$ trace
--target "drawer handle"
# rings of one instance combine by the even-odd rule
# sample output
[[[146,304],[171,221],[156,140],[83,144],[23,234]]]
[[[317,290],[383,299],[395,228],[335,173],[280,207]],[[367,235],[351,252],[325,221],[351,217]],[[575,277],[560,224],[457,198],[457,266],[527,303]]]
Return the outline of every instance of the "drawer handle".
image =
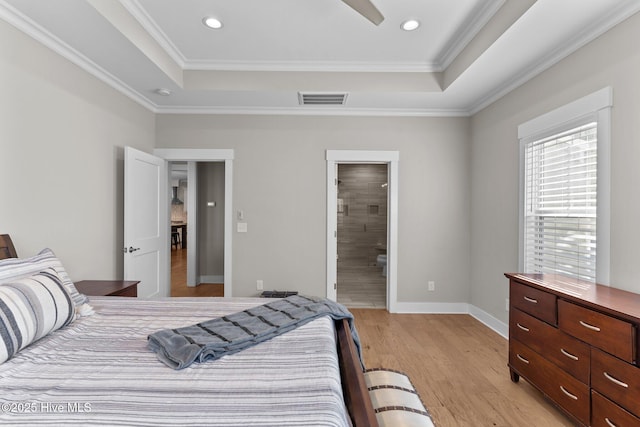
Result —
[[[526,296],[523,296],[524,300],[529,302],[537,304],[538,302],[537,300]]]
[[[610,375],[606,372],[603,373],[606,378],[615,384],[622,387],[626,388],[630,387],[625,383],[617,379]]]
[[[580,324],[584,327],[591,330],[598,332],[601,330],[599,327],[591,325],[582,321],[579,321]]]
[[[613,427],[617,427],[616,425],[609,420],[610,419],[605,417],[605,422],[606,422],[608,426]]]
[[[578,397],[569,392],[562,386],[560,386],[561,391],[566,395],[572,399],[574,400],[578,400]]]
[[[530,329],[524,326],[519,323],[517,323],[517,326],[522,330],[529,333]]]
[[[560,350],[562,354],[569,358],[573,360],[578,361],[579,359],[578,357],[568,352],[562,348]]]
[[[527,364],[531,363],[525,358],[519,354],[517,354],[517,358],[521,360],[523,362]]]

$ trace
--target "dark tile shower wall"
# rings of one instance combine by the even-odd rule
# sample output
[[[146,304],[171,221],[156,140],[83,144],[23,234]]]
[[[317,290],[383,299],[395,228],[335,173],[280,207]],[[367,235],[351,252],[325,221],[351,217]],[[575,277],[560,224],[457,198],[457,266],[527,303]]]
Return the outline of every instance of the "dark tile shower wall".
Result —
[[[387,183],[387,165],[365,164],[338,164],[338,253],[338,263],[347,263],[351,265],[374,265],[378,254],[386,253],[387,226],[387,187],[382,185]]]

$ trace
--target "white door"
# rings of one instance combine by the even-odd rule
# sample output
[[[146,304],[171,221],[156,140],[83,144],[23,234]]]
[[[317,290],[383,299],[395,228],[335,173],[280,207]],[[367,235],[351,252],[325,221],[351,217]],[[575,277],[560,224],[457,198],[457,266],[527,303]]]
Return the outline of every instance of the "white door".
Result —
[[[129,147],[125,147],[124,208],[124,280],[139,280],[138,297],[148,297],[169,296],[167,275],[168,239],[168,209],[166,205],[168,184],[167,169],[165,160]]]
[[[333,301],[337,301],[337,259],[338,255],[337,246],[337,192],[338,166],[336,162],[332,161],[327,161],[327,175],[328,179],[327,190],[327,247],[327,298]]]

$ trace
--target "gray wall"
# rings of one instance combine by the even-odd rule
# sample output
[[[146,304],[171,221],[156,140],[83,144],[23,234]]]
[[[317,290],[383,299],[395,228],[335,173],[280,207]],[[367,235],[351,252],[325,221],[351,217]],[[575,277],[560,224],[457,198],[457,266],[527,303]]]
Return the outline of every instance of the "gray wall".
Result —
[[[471,270],[472,290],[471,303],[506,322],[508,317],[504,307],[508,293],[507,282],[501,273],[518,269],[518,150],[517,125],[607,86],[612,86],[614,94],[614,106],[612,110],[611,209],[611,286],[640,292],[640,283],[637,279],[638,270],[640,230],[636,223],[640,215],[640,140],[640,51],[637,46],[640,35],[640,13],[632,17],[529,82],[472,117],[471,173],[472,181],[471,202],[472,234],[471,245],[472,261]]]
[[[198,194],[197,205],[198,213],[197,217],[198,221],[199,276],[220,276],[219,283],[222,283],[224,275],[224,241],[225,179],[225,164],[220,162],[200,162],[197,166],[197,186]],[[206,206],[208,201],[215,202],[215,207]],[[204,279],[206,283],[213,279]]]
[[[117,278],[123,275],[123,147],[127,145],[150,152],[154,145],[154,115],[0,19],[0,159],[0,181],[2,185],[2,200],[0,204],[0,233],[11,233],[20,256],[31,256],[45,247],[51,247],[64,264],[73,280]]]
[[[235,296],[256,295],[256,279],[264,280],[264,289],[297,290],[306,293],[324,295],[326,291],[326,149],[398,150],[400,154],[399,179],[399,252],[398,299],[402,302],[426,301],[439,302],[459,302],[469,300],[470,187],[469,176],[469,118],[403,118],[254,116],[157,115],[157,148],[226,148],[235,150],[233,191],[234,210],[244,210],[249,232],[233,234],[233,283]],[[427,280],[436,280],[436,292],[427,292]]]

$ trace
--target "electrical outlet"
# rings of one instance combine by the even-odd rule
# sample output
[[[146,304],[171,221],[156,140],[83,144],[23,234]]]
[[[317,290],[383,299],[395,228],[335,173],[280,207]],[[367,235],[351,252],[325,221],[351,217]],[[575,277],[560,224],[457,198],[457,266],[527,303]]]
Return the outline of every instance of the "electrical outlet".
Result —
[[[506,298],[505,312],[506,310],[508,313],[509,309],[509,298]]]
[[[263,290],[263,280],[257,280],[257,290]]]
[[[435,289],[435,281],[428,281],[428,291],[434,291]]]

